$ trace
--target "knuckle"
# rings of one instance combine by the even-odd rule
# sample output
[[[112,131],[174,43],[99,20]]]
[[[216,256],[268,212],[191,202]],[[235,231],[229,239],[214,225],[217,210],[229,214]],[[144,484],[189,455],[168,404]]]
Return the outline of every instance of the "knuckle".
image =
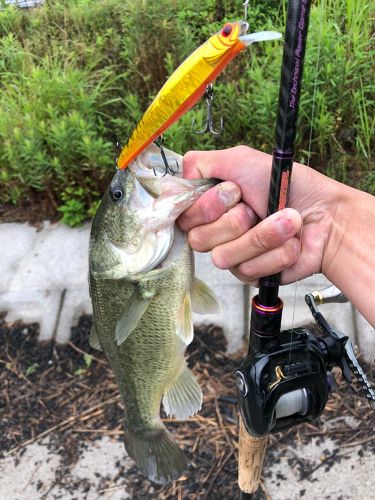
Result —
[[[178,219],[177,221],[179,226],[181,230],[187,232],[191,229],[190,219],[184,212]]]
[[[225,258],[223,254],[219,249],[215,248],[214,248],[211,253],[211,260],[214,266],[218,268],[223,270],[228,269],[228,267],[225,261]]]
[[[194,151],[187,151],[183,157],[183,162],[184,168],[188,168],[192,165],[194,165],[196,156]]]
[[[189,245],[192,249],[197,251],[201,251],[205,248],[204,243],[206,242],[205,239],[202,234],[202,233],[203,232],[196,228],[193,229],[188,232],[188,241]]]
[[[283,269],[289,267],[294,264],[297,259],[298,255],[298,253],[296,249],[296,245],[292,242],[286,242],[288,243],[284,245],[280,248],[279,257],[280,265]]]
[[[239,274],[246,278],[246,281],[250,283],[256,281],[258,277],[254,269],[254,267],[251,261],[246,261],[237,266],[237,270]]]
[[[203,207],[203,205],[199,207],[199,216],[201,221],[205,224],[213,222],[221,215],[217,214],[217,210],[215,208],[217,207],[212,207],[205,205]]]
[[[259,226],[255,226],[253,230],[249,232],[249,235],[251,244],[261,251],[263,253],[269,250],[268,241],[263,232],[259,230]]]
[[[216,203],[215,197],[212,197],[209,191],[205,194],[206,196],[203,195],[195,204],[196,216],[196,220],[199,220],[200,224],[205,224],[213,222],[223,215],[223,208]]]
[[[233,209],[226,213],[231,232],[238,236],[244,234],[250,227],[249,216],[243,203],[240,203]]]
[[[252,275],[246,272],[246,267],[244,262],[244,264],[241,268],[241,266],[237,266],[233,268],[230,269],[230,271],[233,275],[244,283],[254,287],[258,286],[258,279]],[[245,272],[242,272],[244,268]]]

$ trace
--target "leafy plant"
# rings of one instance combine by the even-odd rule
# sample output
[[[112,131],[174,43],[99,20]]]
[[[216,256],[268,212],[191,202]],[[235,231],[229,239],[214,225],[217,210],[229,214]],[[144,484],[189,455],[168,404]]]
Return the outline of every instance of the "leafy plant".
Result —
[[[74,375],[77,376],[85,375],[90,368],[93,360],[94,359],[93,356],[85,352],[84,354],[83,352],[84,367],[76,369],[74,372]]]
[[[27,377],[31,375],[36,372],[39,367],[39,364],[37,363],[33,363],[26,369],[25,376]]]
[[[242,4],[232,0],[187,0],[183,3],[166,0],[46,0],[44,5],[26,12],[7,4],[0,12],[0,203],[17,203],[34,192],[47,193],[52,205],[59,208],[63,222],[75,225],[92,216],[109,179],[114,174],[115,141],[124,143],[139,119],[169,75],[194,49],[227,21],[242,18]],[[359,2],[355,0],[317,0],[312,6],[300,112],[297,159],[306,163],[310,151],[312,165],[337,178],[358,186],[372,186],[375,118],[373,71],[374,64],[373,29],[371,22],[372,2]],[[193,115],[198,125],[203,123],[205,115],[204,100],[166,132],[166,146],[183,153],[189,149],[223,148],[242,143],[270,152],[273,148],[282,48],[280,41],[255,45],[237,57],[215,83],[214,115],[216,124],[222,114],[225,125],[224,133],[218,137],[194,135],[190,127]],[[253,3],[249,19],[251,31],[266,29],[284,30],[286,18],[286,1],[266,0]]]

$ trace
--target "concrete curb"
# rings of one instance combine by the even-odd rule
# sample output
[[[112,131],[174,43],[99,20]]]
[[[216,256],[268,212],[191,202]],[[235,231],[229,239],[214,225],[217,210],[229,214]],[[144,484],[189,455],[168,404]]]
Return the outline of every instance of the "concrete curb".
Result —
[[[27,323],[36,322],[40,324],[40,341],[54,338],[59,342],[66,342],[70,336],[70,328],[75,325],[81,315],[92,313],[87,280],[88,267],[87,259],[90,225],[86,224],[79,228],[72,229],[59,223],[53,224],[45,221],[40,228],[14,223],[0,225],[0,240],[2,244],[2,258],[0,262],[0,271],[2,278],[0,285],[0,312],[6,312],[6,321],[22,320]],[[255,294],[256,290],[250,290],[226,271],[220,271],[211,264],[209,254],[196,254],[196,274],[216,292],[222,309],[218,314],[204,316],[194,315],[195,324],[213,323],[222,326],[228,340],[228,351],[234,351],[243,345],[244,336],[248,333],[248,297]],[[358,344],[361,350],[368,360],[373,360],[375,353],[374,330],[350,303],[323,306],[326,318]],[[328,286],[329,282],[321,275],[315,275],[298,283],[282,287],[280,293],[285,305],[283,317],[283,328],[311,324],[312,318],[304,300],[305,293]]]

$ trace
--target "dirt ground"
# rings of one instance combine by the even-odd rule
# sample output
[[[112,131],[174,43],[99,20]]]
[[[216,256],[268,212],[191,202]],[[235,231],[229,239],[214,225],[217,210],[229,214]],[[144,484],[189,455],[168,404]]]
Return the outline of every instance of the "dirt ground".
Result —
[[[137,468],[131,460],[123,457],[123,410],[114,378],[103,355],[89,346],[88,337],[91,326],[91,317],[82,317],[68,344],[38,343],[38,325],[8,324],[0,322],[0,342],[2,349],[0,360],[0,451],[3,462],[12,458],[14,465],[25,455],[37,453],[37,445],[42,445],[51,459],[52,484],[44,484],[43,473],[34,477],[35,491],[42,492],[36,498],[74,498],[79,491],[77,498],[105,498],[97,494],[121,487],[121,495],[117,498],[152,499],[199,499],[236,498],[238,416],[234,375],[244,353],[229,356],[225,354],[225,340],[221,330],[213,326],[202,328],[196,332],[195,341],[188,347],[189,363],[201,384],[205,396],[202,411],[196,416],[185,421],[176,421],[166,418],[165,423],[187,455],[189,466],[182,480],[166,486],[154,485],[138,473]],[[319,475],[326,476],[337,467],[344,468],[347,450],[354,450],[359,460],[365,456],[375,456],[375,414],[353,386],[345,385],[339,377],[339,389],[332,396],[319,425],[304,425],[287,432],[270,438],[259,499],[284,498],[289,496],[271,496],[265,484],[273,485],[275,489],[287,488],[288,481],[283,468],[286,464],[302,487],[288,498],[313,498],[305,485],[311,483],[311,488],[316,488]],[[101,453],[118,454],[114,465],[104,470],[96,470],[94,466],[91,478],[90,471],[84,475],[76,474],[80,458],[94,447],[102,447]],[[306,451],[312,442],[319,456],[313,461]],[[6,500],[22,500],[31,497],[27,494],[15,497],[0,494],[0,498]],[[298,446],[306,445],[304,453],[289,452]],[[373,374],[369,366],[364,367],[372,380]],[[56,455],[59,463],[58,467],[53,466]],[[340,496],[325,496],[320,498],[340,498]],[[97,496],[90,497],[90,492],[96,491]],[[352,482],[360,479],[353,474]],[[55,495],[55,490],[66,493]],[[347,494],[344,498],[356,498]]]

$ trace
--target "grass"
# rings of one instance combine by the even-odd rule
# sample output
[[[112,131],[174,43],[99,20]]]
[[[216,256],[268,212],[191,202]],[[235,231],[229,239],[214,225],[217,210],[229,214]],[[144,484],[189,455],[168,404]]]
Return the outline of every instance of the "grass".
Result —
[[[46,192],[61,214],[64,222],[74,225],[93,215],[104,188],[113,173],[116,141],[124,142],[140,117],[167,78],[181,61],[225,22],[242,17],[241,2],[230,0],[188,0],[184,2],[161,0],[47,0],[42,7],[26,11],[9,6],[0,11],[0,203],[16,204],[30,195],[30,190]],[[316,0],[312,7],[301,104],[297,160],[307,163],[307,150],[312,150],[312,165],[340,180],[375,193],[373,158],[375,125],[373,69],[374,59],[372,14],[375,10],[375,0],[363,2],[352,0]],[[255,45],[230,64],[215,86],[214,117],[218,124],[221,113],[226,127],[221,137],[198,136],[191,132],[191,119],[195,117],[198,128],[205,115],[204,101],[169,129],[166,135],[166,146],[182,153],[191,148],[202,149],[229,147],[242,142],[266,151],[272,151],[282,49],[282,44],[276,42]],[[284,30],[287,3],[269,0],[249,6],[250,30],[275,29]]]

